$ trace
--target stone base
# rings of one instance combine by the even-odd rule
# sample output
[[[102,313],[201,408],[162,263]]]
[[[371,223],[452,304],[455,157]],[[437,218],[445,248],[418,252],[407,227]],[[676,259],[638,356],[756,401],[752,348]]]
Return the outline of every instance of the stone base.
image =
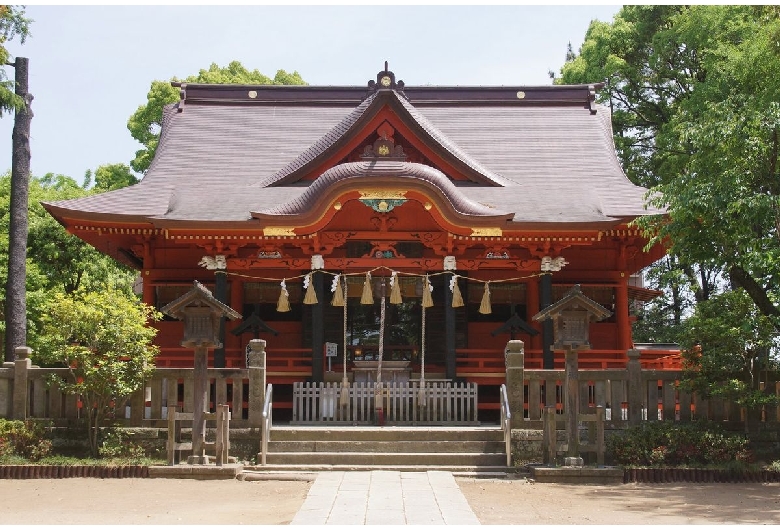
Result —
[[[189,456],[187,459],[187,465],[208,465],[214,463],[212,459],[207,455],[201,456]]]
[[[622,469],[613,467],[554,467],[534,466],[530,468],[532,478],[538,482],[543,483],[595,484],[622,484],[624,481],[624,474]]]
[[[564,466],[574,466],[581,467],[584,465],[584,461],[582,457],[565,457],[564,460]]]
[[[235,479],[243,470],[243,465],[237,464],[227,464],[223,466],[179,464],[172,466],[149,466],[149,478],[175,478],[180,479],[184,478],[205,480],[212,479]]]

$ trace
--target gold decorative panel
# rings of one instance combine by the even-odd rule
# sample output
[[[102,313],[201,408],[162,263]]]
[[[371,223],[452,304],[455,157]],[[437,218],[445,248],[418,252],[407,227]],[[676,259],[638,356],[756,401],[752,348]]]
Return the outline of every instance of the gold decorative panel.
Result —
[[[265,227],[263,231],[264,236],[295,236],[294,227]]]
[[[499,237],[503,235],[502,229],[498,227],[494,228],[472,228],[471,236],[488,237]]]
[[[406,199],[407,190],[389,189],[365,189],[359,191],[360,195],[360,199]]]

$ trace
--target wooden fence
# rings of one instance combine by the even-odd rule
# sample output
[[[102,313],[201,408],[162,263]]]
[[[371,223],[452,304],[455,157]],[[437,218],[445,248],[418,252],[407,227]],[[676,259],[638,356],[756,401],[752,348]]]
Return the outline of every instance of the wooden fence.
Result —
[[[593,414],[597,405],[605,407],[605,419],[609,430],[644,421],[708,419],[724,423],[735,430],[740,429],[745,419],[744,409],[720,399],[704,400],[679,388],[682,371],[643,369],[637,350],[630,350],[627,369],[579,369],[577,384],[580,413]],[[47,384],[50,377],[67,377],[67,369],[33,367],[28,358],[2,364],[0,368],[0,418],[40,418],[62,423],[81,418],[85,404],[75,396],[62,394],[56,386]],[[477,422],[477,384],[459,386],[449,383],[428,381],[429,400],[426,407],[420,407],[418,389],[413,382],[408,388],[385,386],[383,392],[385,421],[426,423],[449,422]],[[524,365],[521,341],[509,341],[520,342],[520,354],[515,362],[507,355],[504,373],[496,372],[496,377],[506,377],[513,429],[542,429],[542,409],[551,405],[559,415],[566,412],[565,370],[530,369]],[[192,412],[194,385],[192,368],[157,368],[144,387],[124,402],[116,404],[113,420],[120,425],[166,427],[168,406],[176,406],[180,412]],[[209,369],[209,411],[213,412],[220,403],[230,405],[233,427],[261,426],[266,367]],[[322,421],[365,424],[374,422],[373,389],[356,383],[350,386],[348,405],[343,411],[339,403],[340,396],[337,385],[306,386],[299,382],[301,397],[309,391],[310,397],[302,397],[295,402],[295,422]],[[780,408],[768,405],[749,418],[749,422],[780,422]],[[767,392],[780,395],[779,374],[770,372],[765,375],[762,385]],[[328,411],[331,403],[335,404],[332,415],[322,415]]]
[[[342,383],[295,383],[293,387],[293,424],[368,424],[383,423],[399,425],[477,425],[477,383],[426,382],[422,395],[418,381],[405,383],[384,383],[378,390],[375,383],[354,383],[346,387],[347,396],[342,406]],[[382,399],[381,407],[376,407],[376,399]]]
[[[629,361],[627,369],[578,370],[576,384],[580,414],[594,414],[598,406],[604,407],[606,421],[612,429],[645,421],[687,421],[705,419],[727,424],[736,429],[744,425],[746,411],[734,403],[721,399],[703,399],[694,393],[687,392],[679,385],[684,376],[681,370],[665,370],[641,369],[636,358]],[[522,407],[517,404],[513,414],[513,428],[542,428],[544,407],[553,407],[558,415],[566,415],[566,370],[523,369],[522,376],[524,381]],[[780,406],[767,406],[753,413],[750,422],[780,422]],[[780,374],[770,372],[765,374],[762,386],[767,392],[780,396],[780,385],[777,381]]]
[[[77,396],[64,394],[52,380],[69,376],[66,368],[40,368],[31,366],[28,360],[24,359],[4,364],[0,371],[0,417],[16,419],[36,418],[53,420],[56,425],[83,418],[83,408],[88,405]],[[193,405],[194,382],[192,369],[176,368],[157,368],[144,386],[127,400],[115,404],[113,416],[108,419],[117,424],[128,426],[148,426],[163,427],[167,426],[168,407],[177,407],[178,412],[191,413]],[[227,369],[208,369],[209,389],[208,412],[216,412],[216,405],[227,404],[232,412],[231,426],[236,427],[245,427],[251,424],[250,378],[257,376],[256,370],[225,368]]]

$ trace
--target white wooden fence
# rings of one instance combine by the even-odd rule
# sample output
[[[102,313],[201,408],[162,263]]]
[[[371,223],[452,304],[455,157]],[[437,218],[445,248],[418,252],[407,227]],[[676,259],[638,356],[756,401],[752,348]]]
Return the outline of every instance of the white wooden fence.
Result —
[[[341,400],[342,383],[293,383],[293,424],[379,424],[383,423],[397,425],[478,425],[477,416],[478,395],[476,383],[427,382],[421,395],[419,382],[404,383],[383,383],[379,390],[374,383],[353,383],[346,387],[347,399]],[[381,406],[376,406],[376,398],[382,399]]]

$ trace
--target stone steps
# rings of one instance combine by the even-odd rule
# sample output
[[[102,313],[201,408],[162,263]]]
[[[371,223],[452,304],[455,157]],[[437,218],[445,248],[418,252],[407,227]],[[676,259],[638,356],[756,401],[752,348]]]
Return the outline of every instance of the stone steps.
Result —
[[[405,471],[445,470],[459,472],[481,472],[504,473],[508,471],[504,449],[503,432],[496,426],[462,427],[423,427],[393,426],[371,427],[345,426],[274,426],[271,432],[265,466],[256,466],[250,469],[261,470],[274,470],[288,472],[326,470],[368,470],[381,469]]]

